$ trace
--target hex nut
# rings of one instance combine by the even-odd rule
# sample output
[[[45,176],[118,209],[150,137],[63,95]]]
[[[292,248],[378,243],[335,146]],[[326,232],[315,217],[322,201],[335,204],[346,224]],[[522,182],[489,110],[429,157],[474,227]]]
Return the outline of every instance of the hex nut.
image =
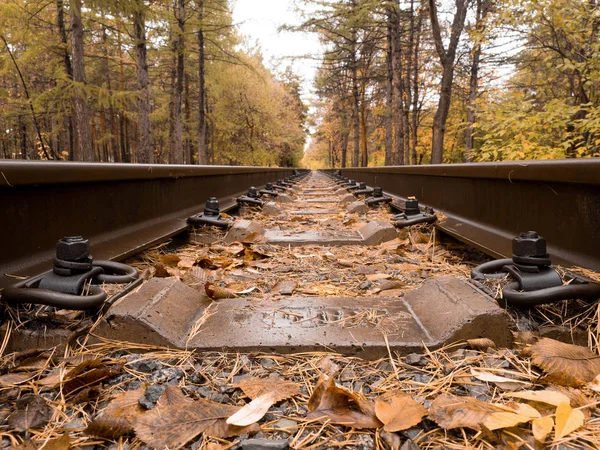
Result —
[[[513,239],[512,244],[513,255],[521,257],[543,257],[547,255],[546,240],[533,231],[521,233],[521,234]]]
[[[68,237],[65,237],[59,240],[56,245],[56,258],[61,260],[70,261],[77,261],[88,258],[90,253],[90,249],[89,240],[84,239],[80,236],[72,236]]]

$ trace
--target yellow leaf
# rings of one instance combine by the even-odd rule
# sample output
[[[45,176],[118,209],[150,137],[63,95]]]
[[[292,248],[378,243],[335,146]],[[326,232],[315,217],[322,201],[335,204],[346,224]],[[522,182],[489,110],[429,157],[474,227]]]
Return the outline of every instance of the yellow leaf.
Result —
[[[517,414],[509,412],[497,412],[491,414],[483,421],[483,425],[490,430],[494,430],[513,427],[521,423],[530,421],[531,418]]]
[[[556,439],[560,439],[566,436],[580,427],[584,424],[584,415],[582,411],[578,410],[573,410],[567,401],[558,405],[556,412]]]
[[[503,394],[505,396],[515,398],[520,398],[526,400],[539,402],[549,404],[556,406],[566,402],[568,405],[570,402],[569,398],[566,395],[559,392],[547,390],[543,390],[541,391],[524,391],[515,393],[511,393]]]
[[[540,442],[544,442],[547,436],[552,430],[554,426],[554,422],[553,417],[547,416],[536,419],[532,422],[532,431],[535,439]]]

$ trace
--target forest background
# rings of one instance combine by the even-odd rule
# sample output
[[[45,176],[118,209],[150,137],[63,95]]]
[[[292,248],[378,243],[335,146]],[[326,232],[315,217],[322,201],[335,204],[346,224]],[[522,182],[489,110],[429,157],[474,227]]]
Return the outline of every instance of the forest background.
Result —
[[[233,22],[229,0],[0,0],[0,158],[155,163],[338,167],[585,157],[600,156],[599,38],[600,8],[596,0],[393,0],[296,0],[300,24],[286,27],[286,31],[318,34],[322,50],[311,96],[302,95],[303,80],[289,67],[266,67],[260,48],[247,45]]]

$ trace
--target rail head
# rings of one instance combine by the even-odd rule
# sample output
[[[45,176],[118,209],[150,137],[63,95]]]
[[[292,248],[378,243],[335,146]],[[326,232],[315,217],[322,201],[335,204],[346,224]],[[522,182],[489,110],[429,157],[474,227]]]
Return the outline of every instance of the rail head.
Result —
[[[63,162],[53,161],[26,161],[0,160],[0,188],[8,187],[71,183],[104,182],[123,180],[136,180],[169,179],[192,177],[221,177],[225,175],[237,175],[261,172],[268,173],[276,173],[281,172],[282,168],[239,166],[202,166],[180,165],[139,164],[103,163]]]

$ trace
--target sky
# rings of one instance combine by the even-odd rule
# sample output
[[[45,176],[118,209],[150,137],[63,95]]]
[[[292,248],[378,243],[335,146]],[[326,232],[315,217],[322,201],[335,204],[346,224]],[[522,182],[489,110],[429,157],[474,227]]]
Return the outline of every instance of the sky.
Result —
[[[278,32],[278,28],[283,25],[298,25],[302,20],[300,13],[295,11],[294,0],[232,0],[233,20],[238,26],[239,31],[252,43],[258,43],[263,53],[265,62],[269,68],[274,69],[278,68],[282,69],[290,65],[295,73],[303,78],[303,96],[305,100],[309,100],[313,80],[317,69],[318,61],[301,58],[306,55],[320,55],[320,46],[317,36],[310,33]]]

